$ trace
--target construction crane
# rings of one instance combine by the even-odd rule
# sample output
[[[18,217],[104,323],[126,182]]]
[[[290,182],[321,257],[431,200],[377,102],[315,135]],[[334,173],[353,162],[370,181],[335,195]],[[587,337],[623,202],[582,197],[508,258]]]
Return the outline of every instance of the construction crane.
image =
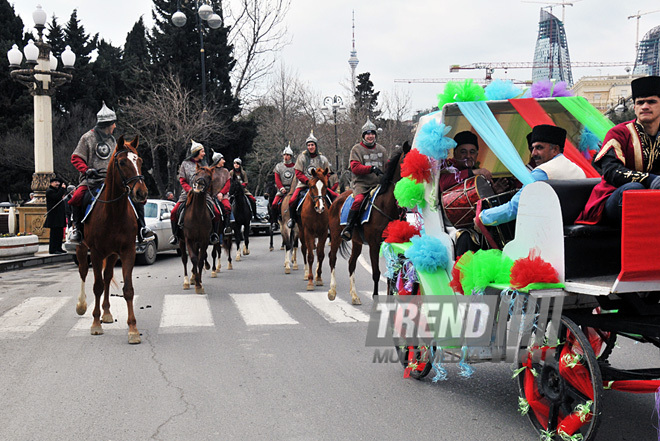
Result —
[[[464,69],[486,69],[486,74],[485,78],[487,82],[492,80],[492,75],[495,69],[504,69],[505,71],[509,69],[530,69],[543,67],[547,67],[547,64],[536,64],[533,62],[479,62],[466,65],[450,65],[450,72],[457,72]],[[635,64],[634,63],[626,62],[571,62],[571,67],[578,68],[591,68],[614,67],[620,66],[623,67],[629,67]]]
[[[394,79],[394,83],[409,83],[407,84],[416,83],[447,83],[453,81],[463,81],[468,79],[472,79],[475,84],[485,85],[489,82],[486,80],[482,80],[470,78],[463,78],[453,77],[451,78],[425,78],[403,79]],[[510,80],[517,84],[531,84],[531,81],[525,80]]]
[[[582,0],[573,0],[570,2],[547,2],[539,1],[521,0],[521,2],[526,3],[533,3],[546,5],[543,7],[546,7],[550,8],[550,13],[552,13],[552,9],[554,5],[555,6],[561,5],[562,7],[562,16],[561,20],[563,24],[564,23],[565,13],[565,6],[574,6],[574,4]]]
[[[638,10],[638,13],[634,15],[628,16],[628,19],[636,18],[637,19],[636,28],[636,37],[635,41],[636,43],[635,48],[635,53],[637,53],[639,46],[639,24],[641,16],[647,15],[653,13],[660,12],[660,8],[659,10],[650,11],[642,13]]]

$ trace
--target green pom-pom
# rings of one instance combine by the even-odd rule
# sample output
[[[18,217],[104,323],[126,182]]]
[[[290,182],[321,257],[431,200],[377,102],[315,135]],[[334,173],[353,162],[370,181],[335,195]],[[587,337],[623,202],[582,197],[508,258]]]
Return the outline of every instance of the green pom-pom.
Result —
[[[424,196],[424,185],[409,178],[402,178],[396,185],[394,191],[394,195],[399,205],[399,206],[412,209],[418,206],[422,209],[426,203]]]
[[[438,108],[441,109],[446,104],[457,102],[486,101],[486,95],[483,87],[474,83],[472,79],[467,79],[462,82],[448,82],[445,87],[443,93],[438,95]]]
[[[460,268],[462,272],[462,277],[461,282],[465,295],[469,295],[476,291],[483,289],[492,283],[509,285],[509,278],[513,261],[502,253],[500,250],[478,250],[472,257],[465,266]]]

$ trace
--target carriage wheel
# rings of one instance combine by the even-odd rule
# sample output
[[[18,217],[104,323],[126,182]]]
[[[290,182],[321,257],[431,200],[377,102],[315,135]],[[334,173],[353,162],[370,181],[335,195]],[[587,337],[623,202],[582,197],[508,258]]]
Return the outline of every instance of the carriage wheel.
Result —
[[[541,434],[543,439],[562,440],[561,432],[573,437],[579,433],[584,441],[593,440],[600,422],[603,388],[601,375],[593,349],[582,330],[570,319],[562,317],[559,328],[557,345],[553,353],[548,346],[521,349],[518,358],[518,367],[523,369],[517,378],[521,400],[521,410],[526,412],[532,424]]]

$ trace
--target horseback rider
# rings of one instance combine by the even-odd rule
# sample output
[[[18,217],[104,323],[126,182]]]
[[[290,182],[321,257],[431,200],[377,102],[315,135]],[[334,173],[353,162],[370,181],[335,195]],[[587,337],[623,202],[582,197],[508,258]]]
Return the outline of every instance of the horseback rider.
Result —
[[[182,163],[179,170],[179,181],[183,189],[177,202],[171,212],[170,217],[172,232],[169,243],[176,246],[179,242],[178,237],[180,231],[178,210],[182,203],[185,208],[188,193],[192,188],[193,180],[198,166],[206,166],[206,162],[204,159],[206,153],[203,144],[191,140],[190,156],[185,159]],[[220,218],[220,212],[207,191],[206,193],[206,201],[214,208],[213,229],[210,238],[210,243],[215,244],[219,243],[219,236],[217,232],[219,228]]]
[[[83,219],[88,199],[89,187],[98,188],[104,181],[108,165],[112,158],[112,154],[116,146],[116,140],[113,135],[116,125],[116,114],[103,103],[102,107],[97,114],[97,121],[96,126],[81,136],[78,144],[71,157],[71,163],[80,173],[79,184],[69,202],[72,208],[73,230],[70,239],[70,243],[80,243],[83,236]],[[142,242],[145,238],[152,237],[153,233],[146,225],[144,218],[144,203],[132,203],[137,213],[138,227],[138,241]]]
[[[289,191],[295,175],[295,172],[293,168],[295,164],[292,161],[293,152],[289,143],[289,145],[282,151],[283,161],[277,164],[273,170],[275,182],[278,191],[272,202],[272,205],[276,210],[279,215],[280,212],[279,205],[280,205],[284,197]]]
[[[225,159],[223,153],[215,152],[212,157],[212,162],[211,166],[216,168],[213,175],[213,183],[212,187],[214,190],[219,189],[217,193],[214,196],[216,204],[219,205],[223,212],[224,228],[224,234],[229,235],[233,233],[230,225],[231,211],[231,205],[229,201],[229,192],[231,184],[230,179],[230,172],[224,167],[225,163]]]
[[[306,188],[312,176],[311,172],[317,168],[330,169],[330,165],[328,160],[325,156],[318,152],[317,139],[314,135],[312,130],[306,141],[306,145],[307,149],[300,154],[297,159],[294,167],[295,175],[298,181],[296,188],[289,201],[290,213],[290,218],[287,224],[288,228],[293,228],[297,215],[298,196],[302,188]]]
[[[256,207],[256,199],[247,188],[248,181],[246,172],[242,167],[242,160],[239,158],[235,158],[233,164],[233,169],[229,173],[232,179],[235,175],[240,183],[245,189],[245,195],[248,199],[250,203],[251,208],[253,217],[256,219],[257,212]]]
[[[367,121],[362,128],[362,141],[352,147],[349,159],[350,169],[354,176],[353,188],[354,201],[348,214],[347,224],[341,233],[341,238],[347,241],[351,240],[353,228],[357,224],[359,211],[364,200],[371,190],[379,184],[379,178],[383,173],[382,169],[385,163],[386,153],[386,148],[376,142],[377,134],[377,128],[367,117]]]

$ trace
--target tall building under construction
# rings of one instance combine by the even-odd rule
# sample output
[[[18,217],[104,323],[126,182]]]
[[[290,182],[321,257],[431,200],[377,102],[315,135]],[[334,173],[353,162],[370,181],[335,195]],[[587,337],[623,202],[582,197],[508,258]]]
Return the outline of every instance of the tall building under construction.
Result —
[[[532,73],[532,79],[534,82],[545,79],[564,81],[571,87],[573,82],[568,45],[564,25],[557,17],[543,9],[541,9],[539,25],[539,31],[534,56],[534,65]]]
[[[653,75],[660,76],[660,26],[656,26],[647,33],[639,44],[637,55],[633,72],[634,75]]]

